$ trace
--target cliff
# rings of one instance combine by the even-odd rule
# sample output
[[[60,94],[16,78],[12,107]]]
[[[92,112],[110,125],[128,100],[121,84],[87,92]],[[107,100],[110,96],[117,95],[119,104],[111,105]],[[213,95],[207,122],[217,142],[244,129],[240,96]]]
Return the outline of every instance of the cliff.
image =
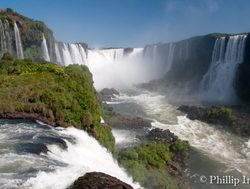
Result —
[[[8,54],[5,54],[0,62],[0,98],[2,99],[0,102],[0,118],[28,118],[40,120],[54,126],[60,126],[64,127],[73,126],[85,130],[97,139],[102,144],[109,149],[113,151],[114,139],[112,135],[111,130],[107,125],[100,126],[100,104],[93,86],[92,76],[87,67],[77,65],[73,65],[66,67],[61,67],[54,64],[49,64],[45,62],[37,64],[28,59],[14,61]]]
[[[237,93],[238,96],[245,102],[249,104],[250,104],[250,35],[248,34],[247,38],[246,38],[244,54],[244,59],[243,63],[239,65],[236,76],[235,85]]]
[[[169,68],[163,77],[140,85],[142,87],[151,90],[158,90],[174,94],[175,97],[180,95],[180,96],[185,97],[189,96],[197,101],[197,96],[205,101],[228,103],[233,102],[234,96],[234,90],[239,100],[246,102],[250,102],[250,80],[249,76],[250,70],[250,38],[248,33],[233,34],[214,33],[203,36],[198,36],[181,41],[172,43],[160,44],[156,45],[159,56],[164,57],[164,65],[170,64]],[[169,48],[170,44],[172,49],[172,53],[170,53]],[[150,45],[145,48],[150,48]]]
[[[16,23],[20,31],[20,34],[23,47],[24,55],[25,58],[30,58],[37,62],[41,62],[43,58],[41,46],[43,40],[42,35],[44,34],[46,41],[47,41],[48,51],[52,61],[56,60],[55,59],[55,54],[54,43],[55,41],[52,30],[47,27],[42,21],[33,20],[15,12],[11,9],[7,9],[5,10],[1,10],[0,13],[0,19],[2,22],[6,22],[6,20],[9,24],[9,28],[5,32],[10,34],[11,42],[11,48],[12,48],[11,52],[14,56],[15,55],[16,49],[15,42],[15,38],[13,29],[14,27],[14,23]],[[3,43],[2,40],[1,43]]]

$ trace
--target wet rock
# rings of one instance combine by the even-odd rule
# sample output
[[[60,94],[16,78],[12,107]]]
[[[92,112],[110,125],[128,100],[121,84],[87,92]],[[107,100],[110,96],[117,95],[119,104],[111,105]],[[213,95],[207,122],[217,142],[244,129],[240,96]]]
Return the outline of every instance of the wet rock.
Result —
[[[45,153],[45,154],[49,151],[46,145],[45,145],[41,143],[21,143],[23,144],[19,144],[17,148],[18,148],[17,151],[21,152],[25,152],[29,153],[38,154]]]
[[[157,128],[150,130],[148,134],[147,134],[145,138],[148,140],[158,142],[171,143],[177,140],[178,138],[174,133],[170,132],[170,130],[166,129],[168,130],[164,130]]]
[[[44,143],[51,144],[57,144],[60,148],[65,149],[67,149],[67,145],[65,141],[63,139],[54,137],[46,136],[40,136],[39,139],[41,141]]]
[[[102,89],[99,93],[100,99],[103,101],[112,101],[110,100],[116,96],[114,95],[119,95],[119,93],[116,89],[112,88],[106,88]]]
[[[138,117],[131,117],[119,116],[119,119],[115,121],[112,121],[110,124],[112,128],[123,129],[131,129],[146,128],[150,128],[151,126],[151,122],[152,121],[148,120]]]
[[[92,173],[88,173],[83,176],[78,178],[73,184],[71,188],[72,189],[133,189],[131,186],[123,182],[116,178],[106,174],[99,172],[90,172]]]

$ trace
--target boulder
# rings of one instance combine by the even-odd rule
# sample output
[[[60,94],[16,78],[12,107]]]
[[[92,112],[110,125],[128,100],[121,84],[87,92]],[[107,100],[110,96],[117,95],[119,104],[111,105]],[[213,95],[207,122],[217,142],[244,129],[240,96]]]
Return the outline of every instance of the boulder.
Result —
[[[146,139],[152,141],[158,142],[171,143],[177,140],[178,138],[174,133],[170,132],[170,130],[169,129],[165,130],[159,129],[160,128],[156,128],[151,130],[150,130],[148,134],[146,135]]]
[[[87,173],[83,176],[78,178],[73,184],[71,188],[74,189],[133,189],[131,186],[123,182],[116,178],[111,176],[104,173],[98,172],[89,172],[91,173]]]
[[[116,96],[114,95],[119,95],[119,93],[116,89],[112,88],[106,88],[102,89],[99,93],[100,99],[103,101],[112,101],[110,100]]]

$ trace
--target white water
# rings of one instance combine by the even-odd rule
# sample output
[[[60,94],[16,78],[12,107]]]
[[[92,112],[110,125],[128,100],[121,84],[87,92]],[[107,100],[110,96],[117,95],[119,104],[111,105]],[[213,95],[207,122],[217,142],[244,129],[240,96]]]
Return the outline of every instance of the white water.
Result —
[[[87,55],[85,50],[82,44],[76,43],[66,43],[56,42],[55,45],[55,49],[56,57],[57,61],[60,65],[67,66],[71,64],[76,64],[85,65],[86,63]]]
[[[118,129],[112,128],[112,133],[115,138],[116,146],[119,149],[125,148],[129,147],[134,146],[140,143],[140,140],[136,137],[138,136],[138,132],[132,130],[124,129]]]
[[[0,50],[0,56],[1,56],[6,52],[12,52],[11,40],[12,40],[10,36],[10,29],[9,24],[7,20],[0,20],[0,45],[1,43]]]
[[[228,169],[227,171],[232,170],[236,170],[242,174],[250,176],[250,166],[246,166],[250,164],[250,140],[247,141],[228,132],[220,130],[213,126],[199,121],[194,121],[190,120],[177,111],[175,107],[167,103],[167,99],[163,96],[152,93],[142,93],[142,94],[135,96],[120,95],[119,101],[135,103],[141,106],[149,118],[154,120],[151,126],[163,129],[168,129],[177,135],[180,139],[189,141],[191,145],[210,158],[223,164],[225,164]]]
[[[160,78],[166,74],[171,68],[174,61],[175,56],[174,56],[176,44],[172,43],[168,43],[166,44],[160,45],[162,44],[147,46],[144,49],[143,66],[148,66],[148,72],[151,76],[152,78],[157,79],[155,78]]]
[[[41,46],[43,55],[43,57],[46,61],[50,61],[50,58],[48,50],[46,38],[45,37],[43,33],[42,38],[42,42]]]
[[[114,87],[119,89],[124,88],[130,87],[135,84],[143,82],[147,82],[153,79],[160,78],[170,70],[174,60],[175,44],[171,43],[167,44],[165,48],[166,52],[158,52],[159,50],[157,45],[145,47],[146,48],[135,48],[130,52],[126,53],[124,49],[120,48],[114,49],[84,49],[80,44],[68,43],[55,43],[55,50],[58,63],[62,65],[66,66],[70,64],[74,64],[87,65],[92,73],[96,88],[99,89],[106,87]]]
[[[112,155],[105,149],[99,145],[97,141],[93,138],[89,136],[83,131],[73,128],[68,128],[68,129],[60,131],[60,133],[76,138],[76,144],[74,144],[67,142],[68,147],[67,151],[61,149],[56,146],[49,146],[49,150],[52,152],[47,155],[53,159],[64,163],[68,165],[67,167],[61,168],[56,169],[56,171],[51,173],[40,172],[37,177],[29,179],[24,185],[29,187],[38,189],[51,188],[65,188],[71,184],[75,179],[84,174],[88,172],[96,171],[106,173],[113,176],[118,178],[123,181],[134,186],[135,188],[139,188],[139,185],[133,183],[131,178],[127,176],[125,172],[119,167],[112,157]]]
[[[231,103],[237,100],[236,96],[233,81],[234,83],[235,74],[239,63],[242,63],[245,44],[246,35],[239,35],[235,36],[229,36],[228,42],[226,37],[218,38],[216,41],[213,52],[211,65],[208,71],[204,76],[200,86],[201,90],[201,98],[205,98],[206,100],[219,102],[226,103],[230,102]]]
[[[19,59],[23,59],[24,57],[23,53],[23,49],[21,40],[20,33],[18,27],[16,23],[14,23],[14,28],[15,38],[16,48],[17,58]]]
[[[97,89],[101,89],[105,87],[113,87],[119,89],[125,88],[129,87],[134,84],[146,81],[148,80],[149,76],[146,71],[146,67],[142,66],[141,63],[143,53],[143,49],[139,48],[137,49],[133,49],[133,52],[126,56],[121,56],[121,48],[118,52],[117,49],[93,50],[88,50],[88,66],[90,70],[93,74],[94,84]],[[118,57],[114,55],[120,54]]]
[[[40,126],[34,123],[24,123],[10,124],[0,124],[0,177],[0,188],[19,188],[24,189],[28,188],[37,189],[52,189],[50,188],[62,189],[66,188],[75,181],[78,177],[83,175],[88,172],[96,171],[105,173],[115,177],[131,185],[138,189],[140,186],[132,181],[132,179],[121,169],[108,151],[104,148],[100,146],[98,142],[84,131],[73,128],[69,128],[65,129],[61,128],[48,128],[45,126]],[[33,154],[26,151],[22,152],[22,146],[27,146],[26,143],[30,146],[43,142],[50,151],[46,154]],[[63,149],[57,144],[53,142],[55,138],[64,140],[69,148]],[[48,142],[52,140],[52,144]]]

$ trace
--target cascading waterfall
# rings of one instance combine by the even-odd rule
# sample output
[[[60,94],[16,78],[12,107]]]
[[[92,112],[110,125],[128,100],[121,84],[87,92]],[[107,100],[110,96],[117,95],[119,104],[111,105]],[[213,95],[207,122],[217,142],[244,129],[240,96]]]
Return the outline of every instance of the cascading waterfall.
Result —
[[[124,49],[89,49],[88,52],[87,66],[93,74],[94,83],[96,88],[100,89],[106,87],[114,87],[119,89],[130,86],[136,83],[145,81],[146,74],[144,72],[145,67],[140,64],[142,58],[143,52],[143,48],[134,48],[133,51],[124,55]]]
[[[22,59],[24,58],[22,44],[19,30],[17,25],[15,21],[14,25],[15,41],[16,45],[16,49],[17,57],[18,59]]]
[[[164,71],[166,74],[169,70],[170,71],[172,65],[174,60],[174,56],[175,48],[176,45],[174,43],[170,43],[168,44],[167,45],[167,53],[166,51],[167,59],[166,57],[167,62],[166,62],[164,67]]]
[[[127,175],[124,170],[120,168],[117,162],[113,159],[112,155],[93,138],[83,131],[75,128],[55,128],[42,124],[38,124],[32,121],[26,120],[0,120],[0,184],[0,188],[25,189],[29,188],[36,189],[52,189],[50,188],[63,189],[68,188],[78,177],[83,175],[88,172],[96,171],[105,173],[115,177],[133,186],[136,189],[141,187],[132,181],[132,178]]]
[[[46,38],[45,37],[43,33],[42,38],[42,42],[41,46],[43,55],[43,57],[46,61],[50,61],[50,58],[48,50]]]
[[[162,44],[146,46],[144,49],[143,63],[144,65],[142,66],[148,66],[149,71],[149,75],[151,72],[153,78],[155,79],[160,78],[166,74],[168,72],[169,72],[176,57],[176,53],[175,48],[176,50],[176,44],[174,43],[168,43],[166,44]],[[181,51],[178,53],[182,53]]]
[[[72,64],[76,64],[85,65],[87,61],[87,54],[84,48],[81,44],[75,43],[66,43],[56,42],[55,45],[55,51],[57,62],[61,65],[66,66]]]
[[[230,36],[229,38],[223,37],[217,39],[214,46],[211,65],[208,71],[204,76],[201,82],[200,86],[201,94],[201,98],[210,101],[215,101],[223,103],[231,102],[235,102],[237,100],[233,84],[237,68],[239,63],[242,63],[245,44],[246,35],[237,35],[235,36]]]
[[[0,56],[4,55],[3,54],[3,53],[8,52],[12,52],[12,48],[11,41],[12,41],[10,33],[10,29],[8,20],[0,20]]]
[[[121,48],[99,49],[86,49],[80,44],[70,43],[66,43],[57,42],[55,45],[55,51],[57,62],[61,65],[66,66],[72,64],[76,64],[87,65],[93,74],[94,79],[96,87],[100,86],[105,87],[109,86],[101,86],[105,82],[111,84],[111,86],[120,88],[124,84],[128,85],[135,84],[142,82],[147,82],[153,79],[157,79],[162,77],[170,70],[175,59],[175,56],[181,53],[181,56],[184,60],[188,55],[188,45],[180,49],[176,52],[176,43],[170,43],[162,45],[160,44],[147,46],[144,48],[136,48],[130,49],[130,52],[126,52],[126,49]],[[122,81],[120,85],[112,85],[118,81]],[[184,52],[178,52],[182,50]]]
[[[63,65],[63,61],[60,49],[59,48],[59,44],[57,43],[55,43],[55,48],[56,62],[61,65]]]

